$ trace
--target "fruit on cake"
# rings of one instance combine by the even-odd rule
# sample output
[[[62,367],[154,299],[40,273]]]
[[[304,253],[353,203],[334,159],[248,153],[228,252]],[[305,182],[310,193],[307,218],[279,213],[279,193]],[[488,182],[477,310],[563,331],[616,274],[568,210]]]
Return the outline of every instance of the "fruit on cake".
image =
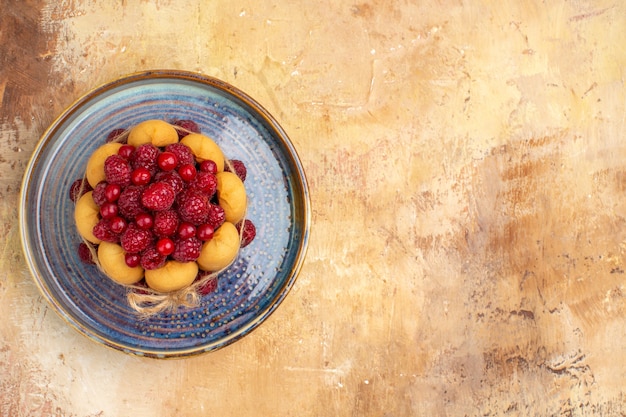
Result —
[[[208,136],[203,134],[197,124],[190,120],[167,121],[155,119],[143,121],[129,129],[116,129],[109,134],[105,143],[96,149],[87,162],[84,178],[75,180],[70,189],[70,196],[75,203],[74,217],[78,233],[83,239],[79,252],[82,259],[90,263],[96,263],[106,276],[122,285],[129,286],[135,294],[144,292],[153,295],[168,295],[180,291],[204,291],[208,288],[214,289],[216,285],[206,285],[208,280],[230,265],[237,257],[240,249],[248,245],[256,235],[255,225],[245,217],[248,201],[245,187],[246,167],[242,161],[227,159],[218,144]]]

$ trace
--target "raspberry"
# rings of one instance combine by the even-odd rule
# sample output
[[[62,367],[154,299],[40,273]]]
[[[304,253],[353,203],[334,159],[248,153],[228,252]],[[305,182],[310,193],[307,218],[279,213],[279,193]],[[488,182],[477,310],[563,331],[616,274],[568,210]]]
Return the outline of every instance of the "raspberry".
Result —
[[[92,253],[87,244],[83,242],[81,242],[78,247],[78,253],[80,260],[86,264],[92,265],[95,264],[92,254]]]
[[[225,221],[225,214],[224,210],[221,206],[214,204],[210,203],[208,212],[207,221],[206,223],[211,224],[216,231]]]
[[[153,235],[151,231],[147,230],[139,229],[135,223],[130,223],[125,232],[121,235],[120,242],[121,245],[124,250],[129,253],[138,253],[143,251],[153,242]]]
[[[243,162],[239,160],[229,160],[230,164],[227,163],[225,166],[225,170],[230,172],[234,172],[242,181],[245,181],[247,174],[247,169]],[[231,166],[232,166],[232,170],[231,171]]]
[[[108,201],[106,197],[106,188],[108,184],[104,181],[103,181],[99,183],[98,183],[94,189],[92,195],[92,197],[97,206],[101,206],[107,202]]]
[[[171,123],[181,128],[182,129],[177,129],[179,137],[180,138],[184,137],[190,133],[200,133],[200,129],[198,125],[194,121],[182,119],[183,120],[177,120]]]
[[[178,203],[178,209],[181,220],[197,225],[206,223],[209,213],[209,206],[211,205],[207,196],[199,192],[188,190],[181,194]]]
[[[157,269],[163,266],[167,260],[167,256],[161,255],[157,250],[155,246],[149,246],[141,255],[140,264],[144,269],[149,270]]]
[[[173,252],[170,256],[175,260],[181,262],[186,262],[195,261],[200,255],[202,244],[200,240],[195,237],[191,237],[186,239],[180,239],[175,241],[175,247]]]
[[[180,193],[184,189],[185,185],[184,182],[180,176],[177,171],[171,171],[169,172],[161,172],[157,173],[155,177],[155,181],[163,182],[169,184],[174,190],[176,194]]]
[[[169,209],[172,205],[176,196],[174,189],[168,184],[161,182],[155,182],[148,186],[143,193],[141,199],[143,206],[151,210],[160,211]]]
[[[218,286],[218,281],[217,277],[212,278],[214,279],[209,279],[200,286],[197,290],[200,295],[206,295],[216,291]],[[201,271],[198,275],[196,279],[199,280],[203,278],[207,275],[211,274],[211,272]]]
[[[119,240],[119,235],[113,232],[110,226],[110,220],[105,219],[101,219],[93,228],[92,232],[95,237],[103,241],[114,243],[117,243]]]
[[[248,219],[245,219],[242,228],[241,222],[236,225],[237,229],[240,233],[241,239],[241,245],[240,243],[241,248],[245,247],[253,241],[256,236],[256,228],[253,222]]]
[[[110,156],[105,160],[104,169],[106,180],[109,184],[117,184],[121,186],[126,186],[130,184],[131,180],[131,169],[130,165],[126,159],[118,154],[115,154]]]
[[[190,185],[192,189],[203,192],[210,198],[214,195],[217,189],[217,177],[212,174],[207,172],[199,171],[195,179]]]
[[[166,146],[165,151],[173,153],[176,157],[178,161],[178,166],[189,164],[195,164],[195,157],[189,147],[181,143],[174,143]]]
[[[92,190],[92,188],[86,180],[82,179],[77,179],[71,184],[69,194],[71,201],[76,202],[81,196],[87,192]]]
[[[117,202],[118,204],[120,214],[129,220],[133,220],[138,214],[144,212],[144,207],[142,206],[141,199],[145,187],[140,186],[130,185],[123,190]]]
[[[164,237],[171,236],[175,234],[177,230],[179,221],[178,214],[173,210],[164,210],[156,213],[154,217],[153,231],[156,235],[160,237]]]
[[[158,170],[157,159],[160,152],[158,148],[153,145],[148,143],[141,145],[135,149],[134,153],[130,156],[130,161],[132,169],[136,169],[140,167],[144,167],[148,169],[153,176]]]
[[[126,130],[121,128],[118,128],[113,130],[108,134],[106,138],[106,142],[116,142],[120,141],[120,137],[126,132]]]

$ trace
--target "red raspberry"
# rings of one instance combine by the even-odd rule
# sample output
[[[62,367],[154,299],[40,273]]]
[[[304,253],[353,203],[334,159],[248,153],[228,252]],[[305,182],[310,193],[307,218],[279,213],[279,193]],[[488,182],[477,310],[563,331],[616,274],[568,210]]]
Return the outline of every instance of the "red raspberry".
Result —
[[[85,179],[77,179],[71,184],[69,194],[71,201],[76,202],[81,196],[87,192],[92,191],[92,187],[89,184]]]
[[[218,277],[213,277],[215,278],[209,279],[200,286],[197,290],[200,295],[206,295],[216,291],[218,286]],[[200,280],[206,276],[212,274],[211,272],[201,271],[197,276],[196,280]]]
[[[121,245],[124,250],[129,253],[139,253],[145,250],[153,241],[153,235],[151,231],[138,228],[135,223],[130,223],[125,232],[121,235],[120,242]]]
[[[184,239],[180,239],[175,241],[175,247],[174,251],[170,256],[175,260],[181,262],[186,262],[195,261],[200,255],[202,244],[200,240],[195,237]]]
[[[148,186],[143,193],[141,199],[143,206],[151,210],[158,211],[166,210],[170,208],[174,202],[176,195],[174,189],[169,184],[162,182],[155,182]]]
[[[130,184],[131,180],[131,169],[130,165],[126,159],[118,154],[115,154],[110,156],[105,160],[104,169],[106,180],[109,184],[117,184],[121,186],[126,186]]]
[[[247,169],[243,162],[239,160],[229,160],[230,164],[232,167],[232,171],[243,181],[245,181],[247,174]],[[226,164],[225,165],[225,170],[230,172],[231,168],[228,163]]]
[[[132,220],[140,213],[144,212],[145,210],[141,202],[141,198],[145,187],[141,186],[130,185],[123,190],[118,200],[119,213],[127,219]]]
[[[200,129],[198,125],[194,121],[182,119],[183,120],[177,120],[171,123],[181,128],[182,129],[177,129],[179,137],[180,138],[184,137],[190,133],[200,133]]]
[[[253,241],[256,236],[256,228],[253,222],[248,219],[244,219],[243,228],[239,222],[237,225],[237,230],[240,231],[241,239],[241,245],[240,243],[241,248],[245,247]]]
[[[149,270],[157,269],[162,267],[165,263],[167,259],[167,256],[161,255],[157,250],[155,246],[150,246],[146,249],[145,249],[141,255],[140,264],[144,269]]]
[[[153,176],[156,173],[158,169],[157,159],[160,152],[158,148],[153,145],[148,143],[141,145],[135,149],[134,153],[130,156],[130,161],[132,169],[136,169],[140,167],[144,167],[148,169]]]
[[[185,187],[185,183],[180,176],[177,171],[171,171],[169,172],[161,172],[157,173],[155,177],[155,181],[159,182],[163,182],[169,184],[174,190],[176,194],[180,193]]]
[[[78,247],[78,253],[80,260],[86,264],[92,265],[95,264],[92,254],[92,253],[87,244],[83,242],[81,242]]]
[[[199,171],[195,179],[190,185],[192,189],[203,192],[210,198],[214,195],[217,189],[217,177],[212,174],[207,172]]]
[[[156,213],[154,219],[153,231],[157,236],[162,237],[172,236],[176,233],[178,226],[179,220],[178,215],[175,210],[164,210]]]
[[[210,203],[208,212],[207,221],[206,223],[211,224],[216,231],[225,221],[225,214],[224,210],[221,206],[214,204]]]
[[[114,243],[118,242],[120,238],[119,235],[113,232],[110,225],[110,220],[106,219],[100,219],[96,225],[94,226],[92,231],[94,236],[103,241]]]
[[[173,153],[177,157],[178,163],[178,167],[186,164],[195,164],[195,157],[189,147],[181,143],[175,143],[166,146],[165,151]]]
[[[106,188],[108,184],[104,181],[98,183],[94,189],[92,195],[92,197],[97,206],[101,206],[107,202],[108,202],[107,198],[106,197]]]
[[[209,213],[209,207],[211,204],[207,196],[202,193],[191,190],[189,190],[182,193],[178,201],[178,209],[181,220],[197,225],[206,223]]]
[[[118,128],[113,130],[108,134],[106,138],[106,142],[119,142],[121,138],[119,137],[122,136],[126,131],[127,130],[120,128]]]

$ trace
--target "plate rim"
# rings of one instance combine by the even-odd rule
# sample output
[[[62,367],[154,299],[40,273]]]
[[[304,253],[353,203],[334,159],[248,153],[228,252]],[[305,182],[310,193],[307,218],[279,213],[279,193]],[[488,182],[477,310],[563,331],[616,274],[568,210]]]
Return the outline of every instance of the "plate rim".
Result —
[[[28,161],[20,186],[18,212],[18,221],[22,251],[32,279],[49,306],[71,327],[90,340],[108,348],[137,356],[161,359],[174,359],[187,357],[218,350],[235,342],[259,327],[278,307],[291,291],[302,269],[308,248],[311,222],[311,204],[307,178],[300,158],[294,144],[277,120],[257,101],[234,85],[212,76],[186,70],[152,69],[127,74],[101,84],[82,94],[62,111],[41,134]],[[26,208],[31,177],[43,150],[57,130],[75,113],[81,110],[84,104],[110,90],[144,80],[168,80],[183,80],[211,87],[227,95],[231,99],[238,99],[257,117],[261,117],[289,152],[285,156],[296,169],[297,177],[295,182],[301,190],[302,229],[299,245],[289,278],[285,283],[282,290],[277,293],[270,304],[244,326],[208,345],[201,345],[175,350],[131,347],[99,335],[72,315],[71,311],[67,311],[53,295],[46,280],[38,276],[36,265],[28,247],[30,227],[26,223]]]

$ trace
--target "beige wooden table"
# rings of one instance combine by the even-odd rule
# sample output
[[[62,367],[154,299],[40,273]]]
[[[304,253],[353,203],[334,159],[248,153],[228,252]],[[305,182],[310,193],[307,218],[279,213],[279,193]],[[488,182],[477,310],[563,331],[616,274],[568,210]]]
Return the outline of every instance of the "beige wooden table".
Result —
[[[0,416],[70,416],[74,417],[167,416],[617,416],[626,414],[626,134],[626,3],[619,1],[461,0],[419,1],[174,1],[0,0],[0,412]],[[312,200],[312,234],[305,264],[293,291],[268,321],[243,340],[214,353],[172,362],[137,358],[102,347],[73,331],[45,304],[28,273],[20,248],[17,199],[24,168],[41,133],[68,104],[95,86],[135,71],[158,68],[185,69],[219,77],[255,97],[281,122],[299,151],[309,180]]]

